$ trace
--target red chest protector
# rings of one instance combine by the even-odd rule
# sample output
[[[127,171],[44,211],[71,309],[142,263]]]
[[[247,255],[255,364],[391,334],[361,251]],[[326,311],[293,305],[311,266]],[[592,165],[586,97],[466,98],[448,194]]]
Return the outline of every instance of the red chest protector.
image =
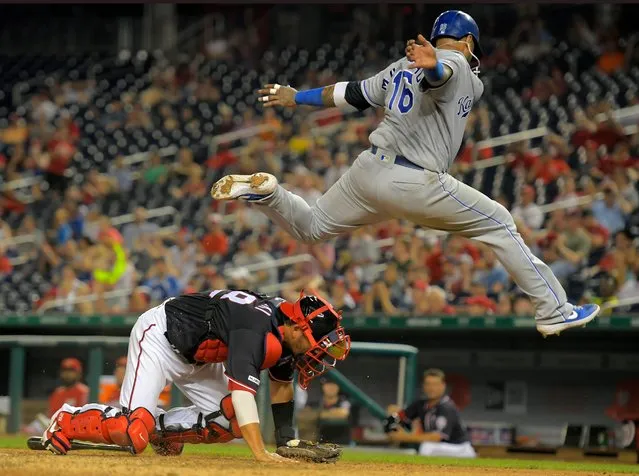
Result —
[[[194,355],[194,360],[199,363],[220,363],[226,361],[228,357],[228,346],[222,341],[218,339],[205,339],[198,347]],[[260,369],[266,369],[275,365],[281,356],[282,352],[282,346],[280,341],[274,334],[269,332],[265,335],[264,356]]]

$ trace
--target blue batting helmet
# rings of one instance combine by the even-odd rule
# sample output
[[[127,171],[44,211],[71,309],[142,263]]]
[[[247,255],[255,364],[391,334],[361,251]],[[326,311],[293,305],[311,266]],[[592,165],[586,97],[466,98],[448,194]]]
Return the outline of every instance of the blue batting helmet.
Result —
[[[458,40],[468,35],[473,36],[475,50],[479,56],[482,53],[479,41],[479,29],[474,19],[466,13],[458,10],[450,10],[444,12],[438,16],[434,23],[430,38],[430,42],[434,44],[437,39],[442,38],[452,38]]]

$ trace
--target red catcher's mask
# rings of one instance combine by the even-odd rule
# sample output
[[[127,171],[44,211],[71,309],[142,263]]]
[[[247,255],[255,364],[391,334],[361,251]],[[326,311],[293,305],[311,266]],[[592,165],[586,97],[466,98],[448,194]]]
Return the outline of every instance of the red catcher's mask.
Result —
[[[331,304],[314,291],[307,295],[302,291],[298,300],[294,303],[284,302],[280,305],[280,309],[294,324],[298,326],[311,344],[311,348],[304,354],[296,357],[296,367],[298,371],[298,383],[302,389],[307,389],[312,380],[335,367],[337,362],[345,359],[350,351],[350,337],[341,325],[341,313],[336,311]]]

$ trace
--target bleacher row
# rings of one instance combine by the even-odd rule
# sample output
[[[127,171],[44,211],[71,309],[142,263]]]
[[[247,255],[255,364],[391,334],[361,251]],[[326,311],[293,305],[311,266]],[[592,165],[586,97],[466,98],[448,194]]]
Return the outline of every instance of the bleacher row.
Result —
[[[87,173],[96,170],[107,174],[114,158],[174,146],[176,151],[161,158],[164,163],[174,163],[178,148],[191,148],[197,163],[202,164],[208,156],[208,145],[224,121],[222,103],[231,108],[235,120],[249,109],[262,113],[255,99],[255,88],[269,82],[303,84],[306,70],[323,71],[326,67],[345,79],[361,76],[363,67],[372,74],[364,45],[345,42],[335,47],[327,44],[312,52],[292,46],[276,51],[268,50],[259,65],[259,71],[199,56],[192,60],[196,78],[211,78],[219,87],[222,99],[218,102],[199,101],[186,86],[179,92],[174,103],[160,102],[148,111],[153,123],[151,128],[108,129],[106,119],[123,93],[140,93],[155,85],[156,73],[167,65],[162,53],[122,52],[115,58],[93,55],[59,58],[39,56],[14,58],[0,57],[5,105],[0,108],[0,117],[8,117],[9,100],[16,87],[24,95],[36,93],[47,77],[55,77],[59,82],[95,77],[95,89],[90,103],[64,105],[80,131],[80,136],[69,172],[74,184],[84,183]],[[568,91],[563,97],[551,96],[547,103],[522,99],[523,90],[530,87],[536,75],[557,65],[568,71],[580,64],[581,51],[560,43],[540,62],[532,63],[521,62],[486,74],[487,92],[480,105],[487,108],[490,121],[489,137],[497,137],[542,127],[560,131],[570,122],[575,111],[602,99],[608,100],[614,108],[624,108],[634,99],[639,81],[639,67],[607,76],[593,68],[584,71],[566,72],[564,78]],[[182,224],[193,228],[196,235],[204,233],[202,221],[211,208],[209,195],[198,201],[170,197],[169,190],[182,184],[186,178],[170,175],[165,183],[147,183],[137,182],[130,196],[110,195],[99,204],[102,212],[111,217],[132,212],[137,205],[152,208],[169,205],[175,208]],[[9,279],[11,285],[0,288],[0,310],[24,312],[46,291],[50,278],[39,273],[33,261],[16,265]],[[471,170],[463,175],[464,180],[491,196],[504,195],[511,203],[516,201],[519,183],[515,172],[504,164]],[[45,197],[29,205],[36,208],[39,228],[47,229],[60,202],[49,198],[45,191]],[[398,42],[392,45],[377,43],[375,47],[380,58],[375,66],[382,69],[388,60],[403,55],[404,43]],[[178,121],[178,128],[165,128],[163,119],[167,106]],[[22,216],[16,213],[8,213],[4,220],[13,228],[19,228]],[[340,146],[336,138],[338,130],[328,136],[328,146],[332,153]],[[224,170],[208,170],[203,179],[210,183],[222,174]],[[283,158],[286,170],[290,170],[298,157],[286,153]],[[543,196],[543,203],[551,202],[558,191],[551,186]],[[507,144],[493,146],[493,155],[500,156],[506,152]],[[176,217],[164,216],[156,220],[163,226],[174,223]],[[186,108],[193,113],[189,128],[181,118]],[[531,146],[541,145],[544,134],[533,137]],[[293,111],[282,111],[282,118],[293,119]],[[15,113],[26,116],[29,110],[19,106]],[[11,155],[11,148],[3,145],[0,152]],[[348,153],[354,158],[358,148],[351,146]],[[568,161],[579,161],[577,150]],[[8,124],[7,119],[0,119],[0,129]],[[244,140],[230,144],[237,148]]]

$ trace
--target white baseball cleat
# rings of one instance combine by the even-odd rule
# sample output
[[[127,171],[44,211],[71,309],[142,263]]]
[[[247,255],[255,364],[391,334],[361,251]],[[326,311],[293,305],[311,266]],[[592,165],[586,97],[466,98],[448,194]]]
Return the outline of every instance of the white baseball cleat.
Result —
[[[549,335],[559,335],[564,330],[575,327],[585,327],[585,325],[593,320],[600,313],[600,307],[595,304],[587,304],[583,306],[575,306],[571,315],[569,318],[563,321],[551,324],[537,324],[537,330],[545,337]]]
[[[216,182],[211,189],[211,196],[217,200],[231,200],[238,199],[253,202],[259,202],[271,195],[275,190],[278,184],[276,177],[267,173],[257,173],[250,175],[229,175],[224,177]]]

